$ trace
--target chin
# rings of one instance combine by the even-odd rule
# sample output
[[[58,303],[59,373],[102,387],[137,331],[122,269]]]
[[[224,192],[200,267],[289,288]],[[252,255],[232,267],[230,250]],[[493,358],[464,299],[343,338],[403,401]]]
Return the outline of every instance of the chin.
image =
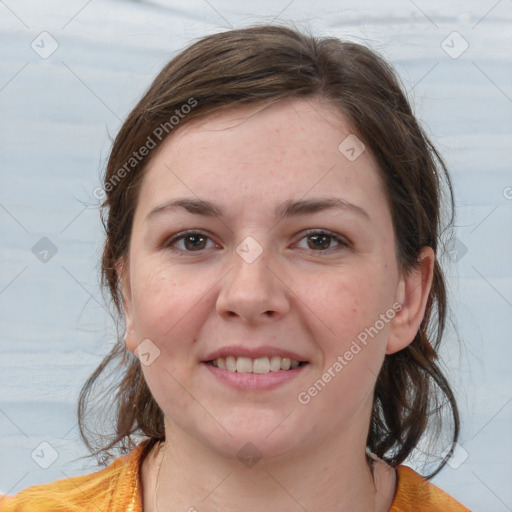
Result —
[[[296,453],[298,446],[303,445],[302,438],[298,431],[298,425],[290,423],[286,425],[287,421],[292,420],[284,415],[269,415],[264,419],[253,413],[252,417],[245,415],[243,420],[239,419],[235,421],[225,421],[221,424],[227,429],[216,429],[214,433],[210,432],[202,434],[203,442],[220,455],[229,459],[237,459],[249,467],[254,461],[267,462],[275,462],[286,457],[292,453]]]

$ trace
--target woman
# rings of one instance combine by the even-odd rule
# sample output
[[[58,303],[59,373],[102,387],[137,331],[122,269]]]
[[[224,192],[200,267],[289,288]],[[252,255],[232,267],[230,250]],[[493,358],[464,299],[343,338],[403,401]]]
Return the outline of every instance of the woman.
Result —
[[[94,510],[155,512],[261,510],[296,511],[461,511],[469,510],[403,464],[446,403],[453,419],[451,440],[456,442],[460,423],[455,398],[436,361],[446,316],[446,298],[443,274],[436,257],[441,221],[442,186],[446,187],[451,208],[452,191],[446,168],[416,120],[391,68],[368,48],[331,38],[317,39],[286,27],[259,26],[208,36],[193,44],[167,64],[126,120],[113,145],[105,177],[106,239],[102,263],[103,279],[124,322],[125,334],[82,389],[79,406],[80,432],[92,453],[107,462],[116,447],[125,454],[97,473],[30,488],[0,502],[0,510]],[[98,385],[114,415],[115,431],[101,440],[87,429],[86,422],[94,388]],[[108,385],[100,380],[112,366]]]

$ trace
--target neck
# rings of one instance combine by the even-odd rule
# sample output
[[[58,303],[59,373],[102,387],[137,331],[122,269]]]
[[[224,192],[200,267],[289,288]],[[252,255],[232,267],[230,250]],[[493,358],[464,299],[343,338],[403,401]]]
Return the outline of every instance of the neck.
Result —
[[[199,511],[218,512],[234,512],[242,509],[261,511],[265,510],[318,512],[328,510],[333,511],[368,512],[388,510],[392,499],[391,479],[395,473],[384,470],[385,463],[376,463],[373,476],[365,454],[364,439],[355,439],[351,436],[338,436],[335,446],[331,439],[305,453],[301,449],[300,456],[277,460],[261,460],[251,467],[246,467],[236,459],[227,458],[209,449],[176,427],[166,424],[166,447],[153,457],[148,457],[151,469],[146,471],[143,487],[148,490],[144,497],[144,511],[155,512]],[[158,505],[153,493],[158,483]]]

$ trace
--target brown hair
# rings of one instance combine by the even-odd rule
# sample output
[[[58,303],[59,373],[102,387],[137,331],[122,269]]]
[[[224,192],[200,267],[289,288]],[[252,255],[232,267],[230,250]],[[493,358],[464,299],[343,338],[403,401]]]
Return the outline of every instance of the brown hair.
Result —
[[[348,119],[354,132],[370,148],[378,163],[389,201],[396,238],[397,257],[403,272],[414,270],[422,247],[429,246],[437,253],[441,226],[441,203],[448,199],[449,223],[453,222],[453,192],[445,164],[416,120],[392,68],[378,55],[364,46],[330,37],[316,38],[292,28],[275,25],[262,25],[210,35],[199,40],[173,58],[163,69],[127,118],[114,141],[105,174],[106,198],[102,205],[102,219],[106,232],[102,264],[102,284],[113,300],[116,319],[122,318],[122,307],[116,263],[127,257],[133,218],[145,166],[165,137],[192,120],[203,118],[214,112],[242,105],[276,101],[283,98],[325,98]],[[395,467],[404,461],[417,445],[432,422],[442,423],[441,410],[446,404],[453,420],[451,438],[454,444],[459,434],[459,416],[455,397],[439,366],[437,356],[447,317],[446,291],[443,273],[436,258],[433,282],[424,318],[413,343],[397,353],[386,356],[376,383],[371,422],[367,440],[368,449]],[[157,441],[165,438],[163,414],[146,385],[138,359],[126,349],[119,336],[112,349],[81,389],[78,407],[80,433],[88,449],[104,463],[114,455],[109,451],[116,447],[122,454],[134,448],[137,435]],[[92,405],[92,416],[98,418],[98,409],[115,422],[104,436],[88,430],[86,419]],[[102,406],[91,399],[94,386],[99,386],[107,403]],[[437,473],[446,463],[446,456],[429,478]],[[106,376],[110,367],[108,386],[98,378]],[[152,146],[149,152],[141,149]]]

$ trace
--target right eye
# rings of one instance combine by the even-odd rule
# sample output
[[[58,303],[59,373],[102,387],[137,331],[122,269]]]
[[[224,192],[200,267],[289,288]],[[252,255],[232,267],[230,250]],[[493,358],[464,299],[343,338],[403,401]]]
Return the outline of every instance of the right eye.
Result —
[[[179,252],[198,252],[211,247],[206,247],[209,240],[214,247],[216,245],[208,236],[201,232],[197,231],[185,231],[177,234],[166,240],[164,247],[172,251]],[[180,243],[182,247],[179,247]]]

